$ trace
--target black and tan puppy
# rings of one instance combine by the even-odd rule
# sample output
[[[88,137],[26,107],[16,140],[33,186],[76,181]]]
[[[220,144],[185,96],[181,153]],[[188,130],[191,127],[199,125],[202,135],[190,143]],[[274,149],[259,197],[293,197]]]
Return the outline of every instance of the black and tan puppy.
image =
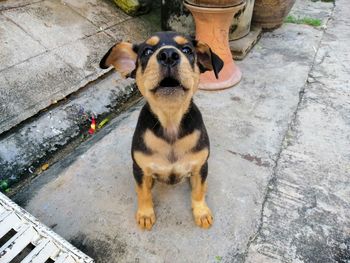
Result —
[[[223,66],[222,60],[204,43],[179,35],[174,32],[161,32],[152,36],[141,44],[119,43],[112,47],[103,58],[100,63],[101,68],[112,66],[123,75],[135,77],[138,88],[147,101],[140,114],[133,138],[132,145],[133,172],[137,185],[138,207],[136,218],[139,227],[150,230],[155,222],[155,215],[151,190],[155,180],[171,184],[175,184],[186,178],[190,178],[192,189],[192,206],[194,218],[197,225],[204,228],[211,227],[213,220],[212,214],[205,201],[206,181],[208,171],[209,141],[206,129],[200,112],[191,99],[198,88],[200,73],[209,70],[213,70],[216,77]]]

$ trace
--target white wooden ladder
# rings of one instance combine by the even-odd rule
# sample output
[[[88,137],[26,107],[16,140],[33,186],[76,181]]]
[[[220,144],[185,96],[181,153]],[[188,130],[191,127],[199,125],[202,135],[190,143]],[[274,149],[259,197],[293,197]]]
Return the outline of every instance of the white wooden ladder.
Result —
[[[63,263],[94,263],[92,259],[41,223],[35,218],[0,192],[0,241],[3,240],[3,244],[0,249],[0,263],[15,263],[19,262],[24,263],[46,263],[50,262]],[[25,249],[26,254],[23,253]]]

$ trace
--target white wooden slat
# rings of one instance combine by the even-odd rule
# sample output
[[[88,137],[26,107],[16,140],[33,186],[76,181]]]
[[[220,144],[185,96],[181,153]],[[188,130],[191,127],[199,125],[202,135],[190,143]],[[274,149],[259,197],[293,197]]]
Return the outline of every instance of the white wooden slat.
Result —
[[[42,239],[38,245],[28,254],[26,258],[21,261],[21,263],[42,263],[44,262],[51,257],[55,255],[59,252],[59,250],[55,244],[48,239]]]
[[[1,247],[0,252],[0,262],[3,263],[8,263],[20,253],[30,242],[34,241],[39,238],[39,236],[37,232],[32,227],[28,225],[24,225],[20,230],[20,231]]]
[[[5,206],[4,208],[1,204],[0,207],[0,217],[1,215],[1,214],[7,211],[9,211],[5,209]]]
[[[60,254],[58,258],[55,261],[55,263],[76,263],[78,262],[74,260],[73,257],[72,257],[66,253],[61,253],[63,254]]]
[[[13,228],[18,228],[21,223],[22,223],[20,219],[17,217],[15,213],[11,212],[10,212],[6,214],[2,220],[0,220],[0,238],[1,238]]]
[[[68,256],[64,262],[65,263],[77,263],[73,258],[72,256],[68,255]]]
[[[93,259],[88,256],[73,246],[68,242],[44,225],[38,220],[1,193],[0,194],[0,238],[13,228],[17,233],[9,241],[0,248],[0,263],[8,263],[30,243],[37,245],[26,257],[22,262],[25,263],[44,263],[48,258],[52,258],[56,263],[94,263]]]
[[[0,224],[9,214],[13,213],[13,211],[5,210],[0,214]]]
[[[65,253],[61,253],[55,261],[55,263],[65,263],[67,258],[68,258],[68,255]]]

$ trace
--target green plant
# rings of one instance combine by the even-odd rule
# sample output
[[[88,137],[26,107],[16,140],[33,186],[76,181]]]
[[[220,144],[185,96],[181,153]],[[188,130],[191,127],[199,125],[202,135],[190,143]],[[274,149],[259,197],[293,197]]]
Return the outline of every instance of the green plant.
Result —
[[[8,189],[9,185],[8,180],[6,179],[2,180],[0,180],[0,190],[6,191]]]
[[[320,26],[322,24],[320,19],[315,18],[305,17],[301,18],[293,16],[294,15],[290,15],[286,17],[285,22],[287,23],[300,24],[304,24],[316,27]]]
[[[215,256],[216,262],[221,262],[222,258],[221,256]]]

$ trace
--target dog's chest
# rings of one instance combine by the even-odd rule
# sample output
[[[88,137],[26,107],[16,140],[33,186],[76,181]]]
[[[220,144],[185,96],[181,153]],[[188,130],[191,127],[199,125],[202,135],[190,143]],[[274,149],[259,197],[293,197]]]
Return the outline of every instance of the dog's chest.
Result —
[[[148,129],[144,135],[144,141],[150,153],[135,152],[134,155],[136,161],[141,168],[148,174],[158,178],[159,179],[166,178],[172,175],[179,177],[183,177],[190,176],[193,171],[201,167],[206,160],[208,155],[208,149],[206,148],[200,151],[194,151],[193,149],[197,146],[200,135],[200,131],[196,130],[192,133],[184,137],[177,140],[173,143],[169,143],[163,139],[158,137]]]

